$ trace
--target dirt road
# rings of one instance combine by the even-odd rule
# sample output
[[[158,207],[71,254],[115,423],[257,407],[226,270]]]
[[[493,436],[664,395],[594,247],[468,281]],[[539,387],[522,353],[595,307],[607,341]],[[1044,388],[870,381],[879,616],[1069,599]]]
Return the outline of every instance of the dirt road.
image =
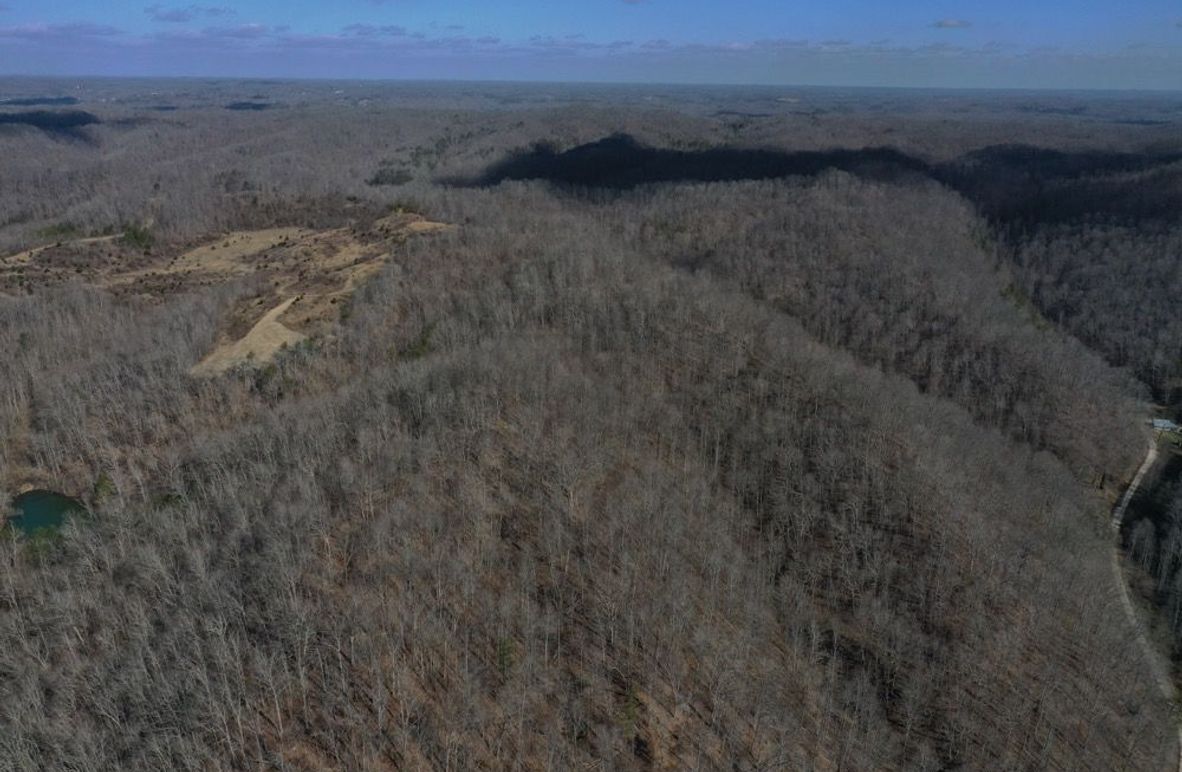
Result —
[[[1177,701],[1177,693],[1165,658],[1150,644],[1146,629],[1133,604],[1120,562],[1121,549],[1119,535],[1129,504],[1138,491],[1146,474],[1156,462],[1158,451],[1156,441],[1151,438],[1146,456],[1128,488],[1113,511],[1111,526],[1117,536],[1111,563],[1120,601],[1126,615],[1135,632],[1138,647],[1151,672],[1158,689],[1164,697],[1172,702]],[[1176,769],[1182,772],[1182,724],[1177,728],[1178,754]]]

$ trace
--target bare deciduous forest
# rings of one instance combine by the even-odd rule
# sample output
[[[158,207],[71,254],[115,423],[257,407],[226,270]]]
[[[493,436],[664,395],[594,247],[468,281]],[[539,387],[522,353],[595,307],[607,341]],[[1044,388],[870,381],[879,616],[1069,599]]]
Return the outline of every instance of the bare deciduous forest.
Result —
[[[10,767],[90,769],[1164,769],[1178,760],[1175,706],[1157,689],[1114,586],[1110,509],[1144,456],[1150,414],[1177,417],[1182,405],[1182,103],[1177,96],[807,89],[8,79],[0,95],[0,505],[33,488],[60,491],[85,503],[88,513],[28,537],[8,528],[0,557],[0,755]],[[1182,638],[1182,526],[1176,458],[1168,455],[1121,531],[1130,579],[1166,649]]]

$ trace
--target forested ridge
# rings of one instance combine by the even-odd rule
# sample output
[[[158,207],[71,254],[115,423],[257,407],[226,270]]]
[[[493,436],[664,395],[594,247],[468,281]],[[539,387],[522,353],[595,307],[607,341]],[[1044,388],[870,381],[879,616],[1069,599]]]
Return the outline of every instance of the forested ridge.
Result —
[[[1157,147],[1139,152],[1096,150],[1068,152],[1023,144],[990,145],[937,164],[886,146],[818,151],[775,151],[763,149],[713,148],[689,151],[645,147],[629,135],[617,135],[559,152],[546,143],[508,157],[471,182],[488,185],[511,179],[543,179],[569,188],[626,188],[671,181],[712,182],[814,176],[832,170],[846,171],[864,179],[908,184],[926,176],[951,188],[967,198],[992,229],[982,226],[1017,270],[1016,290],[1030,297],[1037,308],[1120,367],[1128,367],[1152,389],[1155,399],[1173,405],[1182,399],[1182,336],[1174,309],[1182,278],[1177,241],[1182,199],[1182,153]]]
[[[0,272],[0,492],[47,486],[84,499],[91,513],[35,539],[8,533],[0,560],[0,755],[12,769],[454,768],[1163,769],[1179,758],[1172,707],[1157,691],[1113,588],[1108,507],[1145,452],[1147,400],[1178,374],[1165,302],[1178,271],[1170,217],[1100,217],[1021,223],[936,173],[998,143],[990,120],[942,126],[917,102],[881,112],[743,118],[781,109],[740,94],[658,111],[606,93],[583,105],[331,106],[327,95],[294,106],[282,88],[207,86],[150,96],[180,109],[136,126],[134,84],[113,84],[109,113],[81,141],[28,127],[0,135],[12,181],[0,189],[0,243],[30,251]],[[338,299],[332,324],[264,360],[213,377],[193,375],[196,362],[274,305],[274,264],[312,243],[274,234],[238,270],[230,230],[299,226],[351,237],[378,233],[387,211],[413,212],[449,227],[389,240],[382,261]],[[786,176],[685,178],[619,186],[480,177],[543,142],[552,157],[621,132],[678,154],[746,146],[826,161]],[[1013,137],[1061,126],[1063,153],[1082,153],[1091,131],[1130,155],[1160,129],[1005,113]],[[1163,608],[1177,610],[1173,525],[1162,516],[1158,535],[1130,523],[1129,553],[1162,576]],[[875,135],[879,124],[897,127],[897,154],[849,164],[872,140],[830,155],[824,135]],[[230,279],[166,279],[198,249]],[[283,110],[223,110],[260,92]],[[463,99],[528,100],[531,93],[492,88]],[[1144,303],[1150,318],[1127,311],[1108,282]],[[1159,172],[1122,166],[1078,179]],[[1117,259],[1126,238],[1155,250]],[[796,141],[771,146],[776,120]],[[883,173],[905,153],[907,174]]]

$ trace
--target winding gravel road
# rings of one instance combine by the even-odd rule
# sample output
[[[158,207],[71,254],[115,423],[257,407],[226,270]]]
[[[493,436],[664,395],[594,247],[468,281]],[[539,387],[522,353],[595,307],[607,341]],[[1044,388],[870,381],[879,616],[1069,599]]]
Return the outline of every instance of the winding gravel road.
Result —
[[[1121,551],[1119,533],[1129,504],[1138,491],[1145,476],[1157,460],[1158,450],[1155,440],[1151,438],[1146,456],[1128,488],[1113,511],[1111,526],[1117,536],[1111,562],[1121,604],[1129,621],[1135,632],[1139,648],[1152,673],[1154,680],[1163,696],[1172,702],[1176,701],[1177,695],[1168,666],[1164,659],[1153,647],[1149,641],[1146,629],[1138,616],[1130,596],[1128,586],[1120,565]],[[1177,728],[1178,750],[1177,771],[1182,772],[1182,724]]]

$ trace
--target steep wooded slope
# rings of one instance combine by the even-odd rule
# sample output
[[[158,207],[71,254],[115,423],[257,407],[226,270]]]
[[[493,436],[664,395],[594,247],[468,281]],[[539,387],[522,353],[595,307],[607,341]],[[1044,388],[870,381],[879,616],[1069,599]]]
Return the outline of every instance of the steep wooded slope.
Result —
[[[357,291],[335,342],[280,358],[274,367],[208,382],[183,376],[211,337],[220,295],[138,312],[82,289],[0,303],[0,355],[15,364],[2,401],[5,424],[25,433],[9,453],[40,466],[113,478],[93,517],[56,541],[11,546],[0,568],[0,682],[4,757],[17,766],[222,768],[282,763],[297,768],[410,766],[702,766],[910,769],[1031,767],[1156,769],[1172,751],[1167,711],[1138,661],[1125,652],[1123,618],[1112,606],[1103,506],[1056,457],[1016,441],[955,402],[823,342],[779,305],[753,298],[741,281],[685,271],[635,249],[599,211],[575,209],[528,185],[440,196],[437,217],[462,226],[430,243],[400,244],[381,274]]]

